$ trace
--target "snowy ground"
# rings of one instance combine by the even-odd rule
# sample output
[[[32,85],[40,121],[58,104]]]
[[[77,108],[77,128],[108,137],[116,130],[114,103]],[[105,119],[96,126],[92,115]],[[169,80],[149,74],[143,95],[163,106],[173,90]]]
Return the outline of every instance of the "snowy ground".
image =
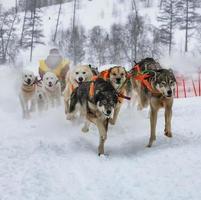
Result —
[[[96,129],[93,125],[88,135],[80,132],[81,123],[77,122],[72,123],[65,120],[64,111],[64,107],[50,110],[41,116],[37,114],[33,115],[31,120],[23,120],[21,117],[21,112],[16,92],[16,79],[13,70],[0,69],[0,74],[0,149],[0,200],[73,200],[114,200],[138,200],[149,199],[159,200],[176,199],[199,200],[201,197],[201,160],[200,156],[201,148],[200,118],[201,112],[201,98],[192,98],[175,100],[173,119],[173,129],[174,137],[170,140],[163,135],[163,116],[161,111],[159,118],[157,132],[157,141],[153,148],[149,149],[144,146],[148,143],[149,131],[149,121],[147,117],[147,110],[142,112],[136,111],[135,107],[122,109],[119,119],[115,127],[110,126],[108,137],[105,148],[109,156],[107,157],[97,157],[98,134]],[[9,81],[6,77],[10,77]]]

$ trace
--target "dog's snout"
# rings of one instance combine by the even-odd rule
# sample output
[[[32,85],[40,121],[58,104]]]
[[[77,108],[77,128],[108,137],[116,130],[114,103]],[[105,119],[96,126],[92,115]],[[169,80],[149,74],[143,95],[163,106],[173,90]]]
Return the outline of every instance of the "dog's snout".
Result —
[[[172,95],[172,90],[168,90],[167,93],[169,96]]]
[[[52,87],[52,82],[51,81],[48,83],[50,87],[51,85]]]
[[[111,114],[111,110],[107,110],[107,114],[110,115]]]
[[[119,84],[121,82],[121,78],[116,78],[116,82]]]
[[[81,82],[83,81],[83,78],[81,77],[80,76],[78,80]]]
[[[31,79],[29,77],[27,80],[28,85],[29,84],[31,83]]]

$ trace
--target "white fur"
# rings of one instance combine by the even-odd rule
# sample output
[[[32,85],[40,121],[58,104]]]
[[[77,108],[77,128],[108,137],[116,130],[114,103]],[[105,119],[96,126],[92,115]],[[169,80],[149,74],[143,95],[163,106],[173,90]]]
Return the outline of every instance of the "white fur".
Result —
[[[50,72],[46,72],[44,76],[43,75],[43,80],[42,85],[43,89],[45,92],[47,96],[48,102],[48,107],[49,105],[53,107],[58,106],[61,104],[61,85],[57,77],[54,73]]]
[[[34,83],[36,78],[33,72],[26,70],[24,70],[22,74],[21,87],[19,94],[19,97],[22,109],[23,118],[27,118],[26,119],[30,117],[30,113],[35,111],[36,102],[36,98],[35,93],[36,95],[36,87]],[[27,93],[26,91],[27,89]],[[30,93],[29,91],[30,89]]]

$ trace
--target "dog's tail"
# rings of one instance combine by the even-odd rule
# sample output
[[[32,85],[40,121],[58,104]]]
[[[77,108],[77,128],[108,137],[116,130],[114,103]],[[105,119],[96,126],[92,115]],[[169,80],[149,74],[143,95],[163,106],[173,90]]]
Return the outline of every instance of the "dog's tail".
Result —
[[[75,112],[76,104],[78,103],[77,92],[77,87],[72,93],[71,95],[70,102],[69,112],[72,113],[74,110]]]

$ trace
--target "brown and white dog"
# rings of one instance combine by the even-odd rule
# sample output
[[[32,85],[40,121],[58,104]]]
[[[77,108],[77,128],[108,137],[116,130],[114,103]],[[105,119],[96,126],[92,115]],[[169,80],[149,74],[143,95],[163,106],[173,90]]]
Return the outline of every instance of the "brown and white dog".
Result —
[[[22,74],[22,82],[20,91],[19,96],[20,101],[22,109],[23,118],[27,119],[28,118],[30,117],[30,113],[34,111],[35,111],[36,103],[36,77],[33,72],[32,72],[28,70],[24,70]]]
[[[117,93],[121,95],[125,95],[126,94],[127,80],[127,73],[124,67],[120,66],[115,66],[107,70],[100,73],[100,77],[106,79],[104,80],[109,80],[117,92]],[[113,116],[110,120],[109,122],[114,125],[115,124],[121,107],[124,99],[121,97],[119,97],[118,102],[115,107]]]
[[[89,81],[92,79],[93,75],[91,68],[90,69],[89,65],[78,65],[73,69],[68,71],[66,77],[66,87],[63,93],[64,94],[64,98],[65,110],[66,118],[69,120],[71,120],[76,117],[75,116],[69,115],[68,110],[69,110],[70,100],[71,95],[75,88],[76,88],[83,82]]]

